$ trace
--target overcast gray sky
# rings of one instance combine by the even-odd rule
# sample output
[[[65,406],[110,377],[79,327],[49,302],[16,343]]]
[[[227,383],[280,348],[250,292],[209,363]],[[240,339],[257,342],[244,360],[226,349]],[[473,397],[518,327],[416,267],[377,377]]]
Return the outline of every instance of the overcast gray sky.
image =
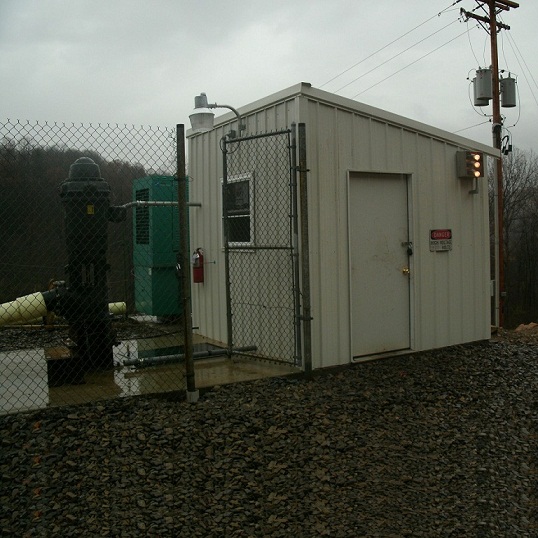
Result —
[[[237,108],[304,80],[317,87],[490,144],[491,138],[490,107],[474,110],[469,97],[469,79],[476,68],[490,65],[489,34],[474,21],[458,21],[460,7],[470,11],[478,6],[475,0],[232,0],[226,2],[213,0],[0,0],[0,119],[169,126],[189,122],[195,95],[206,91],[210,102],[226,103]],[[501,19],[512,28],[499,34],[499,66],[517,76],[520,101],[516,108],[502,110],[515,147],[538,151],[538,0],[520,0],[520,7],[503,14]]]

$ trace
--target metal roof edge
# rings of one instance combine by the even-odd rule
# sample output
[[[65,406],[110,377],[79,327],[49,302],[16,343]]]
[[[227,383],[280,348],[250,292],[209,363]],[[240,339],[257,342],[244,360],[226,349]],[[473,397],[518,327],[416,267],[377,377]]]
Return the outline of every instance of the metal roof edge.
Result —
[[[310,83],[301,82],[238,108],[238,112],[243,116],[272,105],[276,103],[286,101],[298,97],[302,97],[325,103],[345,109],[410,130],[419,132],[450,143],[464,149],[470,149],[481,151],[487,155],[494,157],[500,157],[500,150],[493,147],[421,122],[351,99],[344,97],[313,87]],[[214,126],[218,127],[236,119],[234,112],[230,112],[216,118]],[[196,136],[189,128],[187,132],[187,137]]]
[[[309,87],[304,87],[302,93],[306,97],[329,104],[338,106],[358,113],[370,117],[407,129],[423,133],[438,139],[446,141],[463,148],[477,150],[493,157],[500,157],[500,150],[488,145],[479,142],[409,118],[357,101],[330,93],[320,89],[314,88],[309,85]]]

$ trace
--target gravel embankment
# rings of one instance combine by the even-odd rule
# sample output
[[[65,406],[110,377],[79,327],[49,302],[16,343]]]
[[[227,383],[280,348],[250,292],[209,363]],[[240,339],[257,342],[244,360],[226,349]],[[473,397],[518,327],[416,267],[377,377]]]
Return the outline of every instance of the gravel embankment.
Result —
[[[198,404],[161,399],[135,398],[0,417],[1,536],[30,536],[283,537],[365,537],[435,536],[537,537],[538,449],[538,344],[517,339],[497,341],[372,362],[315,375],[312,379],[275,379],[225,386],[203,394]]]

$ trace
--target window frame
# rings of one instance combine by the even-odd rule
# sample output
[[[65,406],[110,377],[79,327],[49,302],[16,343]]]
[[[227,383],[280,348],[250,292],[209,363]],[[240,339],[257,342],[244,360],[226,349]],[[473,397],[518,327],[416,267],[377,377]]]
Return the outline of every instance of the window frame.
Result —
[[[255,246],[255,199],[254,192],[255,190],[254,173],[243,173],[227,177],[227,185],[247,181],[248,185],[249,207],[248,214],[240,215],[232,215],[228,214],[228,218],[239,218],[248,216],[249,220],[249,229],[250,241],[233,241],[229,236],[228,241],[228,246],[233,248],[242,247],[246,248]],[[222,223],[222,237],[223,245],[226,245],[225,228],[225,224],[224,219],[226,218],[225,211],[226,197],[224,191],[224,180],[221,178],[221,191],[222,213],[221,221]]]

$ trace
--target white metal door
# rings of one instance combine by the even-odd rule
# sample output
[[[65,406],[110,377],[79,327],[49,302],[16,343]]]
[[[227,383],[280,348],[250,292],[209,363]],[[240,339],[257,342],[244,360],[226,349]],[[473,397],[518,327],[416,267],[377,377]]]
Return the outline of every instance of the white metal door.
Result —
[[[412,247],[409,243],[407,176],[398,174],[361,174],[350,174],[349,191],[349,217],[351,284],[351,320],[352,356],[357,357],[410,348],[410,285],[409,258]]]

